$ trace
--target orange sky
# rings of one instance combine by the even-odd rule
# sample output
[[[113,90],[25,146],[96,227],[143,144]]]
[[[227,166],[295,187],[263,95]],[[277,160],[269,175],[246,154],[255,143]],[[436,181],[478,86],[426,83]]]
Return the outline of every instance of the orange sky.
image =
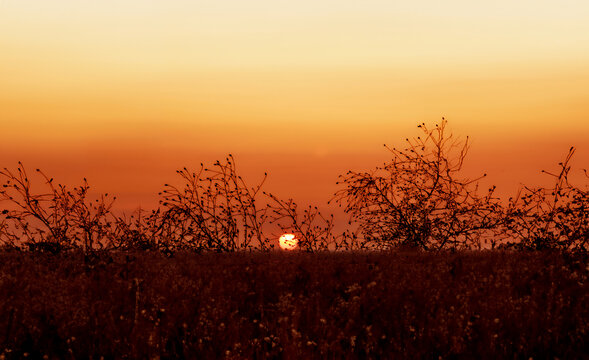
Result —
[[[74,185],[85,175],[95,190],[118,194],[121,208],[156,205],[155,194],[176,177],[173,170],[234,154],[245,176],[255,182],[265,170],[269,172],[268,188],[282,196],[322,205],[336,189],[337,175],[349,169],[369,169],[387,159],[382,144],[400,145],[405,137],[417,134],[417,123],[433,123],[445,116],[455,134],[472,136],[472,148],[467,170],[471,174],[487,172],[490,180],[508,194],[522,182],[537,183],[541,168],[552,168],[572,144],[578,147],[574,165],[589,168],[589,3],[582,1],[497,1],[487,4],[469,1],[311,1],[252,0],[248,1],[128,0],[0,0],[0,165],[13,168],[20,159],[31,168],[40,167],[59,181]]]

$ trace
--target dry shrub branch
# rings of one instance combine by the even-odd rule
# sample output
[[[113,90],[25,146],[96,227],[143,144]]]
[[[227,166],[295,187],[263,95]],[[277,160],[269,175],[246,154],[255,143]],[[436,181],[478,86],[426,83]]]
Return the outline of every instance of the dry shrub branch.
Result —
[[[341,241],[342,235],[338,236],[334,231],[334,220],[333,215],[326,217],[320,212],[316,206],[309,206],[301,213],[296,202],[292,198],[286,201],[282,200],[271,194],[265,194],[272,200],[270,204],[271,214],[271,222],[277,224],[282,232],[291,232],[295,234],[299,240],[299,246],[302,250],[309,251],[321,251],[336,247]]]
[[[350,215],[349,226],[342,234],[335,234],[334,216],[325,216],[314,205],[301,209],[293,199],[284,200],[262,190],[267,176],[251,187],[238,173],[233,156],[229,155],[224,162],[217,161],[207,168],[202,164],[195,172],[186,168],[176,171],[181,180],[180,185],[164,184],[159,208],[151,211],[139,210],[129,216],[112,214],[111,209],[115,198],[106,194],[90,200],[89,187],[85,179],[80,186],[69,189],[63,185],[57,185],[40,170],[36,171],[42,187],[34,186],[21,162],[15,172],[4,168],[0,173],[0,246],[54,252],[75,248],[88,252],[98,249],[127,249],[157,250],[170,253],[179,250],[227,252],[247,250],[271,250],[279,232],[294,233],[299,240],[300,249],[308,251],[333,250],[364,250],[406,248],[432,251],[468,249],[506,247],[521,249],[555,249],[585,252],[589,248],[588,187],[569,182],[570,165],[575,149],[571,150],[555,172],[543,172],[554,179],[553,187],[522,187],[516,195],[504,204],[495,195],[495,186],[479,192],[479,181],[484,175],[470,179],[461,174],[469,148],[469,139],[455,138],[447,129],[447,120],[443,120],[432,128],[420,124],[421,136],[407,140],[403,149],[386,147],[392,156],[390,160],[368,172],[351,171],[340,177],[341,188],[333,198]]]
[[[586,251],[589,247],[589,192],[586,185],[584,189],[569,182],[569,174],[571,170],[570,163],[576,149],[572,146],[563,162],[558,163],[559,167],[557,172],[541,171],[554,179],[554,185],[550,188],[538,187],[534,188],[524,187],[519,191],[516,197],[510,199],[509,205],[506,216],[505,232],[510,240],[506,247],[541,250],[541,249],[582,250]]]
[[[41,176],[45,186],[45,192],[35,192],[32,182],[23,165],[19,162],[17,169],[13,172],[5,168],[0,173],[0,181],[2,185],[0,192],[0,202],[4,205],[0,217],[0,242],[9,246],[15,246],[22,244],[32,249],[44,250],[57,252],[64,248],[81,248],[87,251],[107,245],[105,241],[111,225],[110,216],[110,210],[115,198],[105,194],[94,200],[88,198],[89,186],[85,178],[81,185],[70,190],[62,184],[55,185],[53,179],[48,177],[37,168],[36,173]]]
[[[481,196],[478,191],[478,180],[484,176],[474,179],[467,179],[460,175],[469,146],[468,140],[457,139],[446,132],[447,121],[442,118],[442,122],[431,129],[422,124],[418,126],[422,131],[422,136],[406,140],[407,147],[403,149],[391,148],[387,147],[392,156],[390,161],[370,172],[358,172],[350,171],[340,178],[344,188],[336,193],[335,200],[344,205],[345,210],[358,225],[360,232],[360,241],[364,247],[381,249],[402,246],[427,250],[456,249],[477,247],[484,232],[492,230],[501,219],[495,215],[500,211],[500,203],[494,196],[494,186]]]
[[[263,227],[267,219],[267,207],[259,205],[260,190],[266,178],[266,173],[260,185],[249,187],[241,176],[237,174],[234,158],[230,155],[223,164],[217,160],[211,168],[205,168],[203,163],[198,171],[192,172],[185,168],[177,172],[184,181],[183,187],[166,184],[166,188],[162,193],[160,226],[166,229],[163,238],[174,243],[183,243],[196,250],[232,251],[250,249],[255,247],[264,250],[269,248],[269,240],[264,236]]]

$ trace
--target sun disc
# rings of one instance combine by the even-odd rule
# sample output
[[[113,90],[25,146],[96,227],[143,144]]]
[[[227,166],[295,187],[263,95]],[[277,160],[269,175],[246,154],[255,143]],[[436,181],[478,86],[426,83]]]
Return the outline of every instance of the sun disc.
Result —
[[[297,240],[294,234],[284,234],[280,236],[279,241],[279,245],[281,249],[286,250],[293,250],[297,247],[298,243],[298,238]]]

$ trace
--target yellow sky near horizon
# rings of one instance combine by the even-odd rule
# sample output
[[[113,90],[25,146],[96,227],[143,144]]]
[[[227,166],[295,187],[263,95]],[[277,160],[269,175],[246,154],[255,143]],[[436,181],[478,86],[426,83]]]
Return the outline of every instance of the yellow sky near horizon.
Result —
[[[338,173],[354,167],[372,167],[387,158],[381,144],[399,145],[405,137],[416,135],[415,125],[424,121],[431,124],[446,116],[455,134],[472,136],[473,171],[495,173],[497,183],[518,184],[536,177],[540,169],[552,166],[572,144],[577,146],[576,165],[589,168],[589,5],[583,1],[497,1],[484,3],[463,0],[439,1],[330,0],[270,1],[107,0],[99,2],[86,0],[0,0],[0,166],[13,166],[19,159],[61,174],[67,181],[92,173],[96,189],[115,192],[136,202],[174,176],[173,169],[234,153],[253,177],[264,167],[271,175],[270,186],[288,196],[308,200],[329,198]]]

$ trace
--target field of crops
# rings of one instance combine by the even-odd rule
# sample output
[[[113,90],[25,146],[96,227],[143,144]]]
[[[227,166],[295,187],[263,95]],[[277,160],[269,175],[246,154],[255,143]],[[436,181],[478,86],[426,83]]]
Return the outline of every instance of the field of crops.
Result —
[[[13,251],[0,253],[0,358],[149,358],[286,358],[511,358],[581,358],[589,354],[589,299],[588,264],[586,256],[547,252],[367,253],[237,253],[209,254],[177,253],[171,256],[148,252],[95,254],[63,253],[56,255]]]

